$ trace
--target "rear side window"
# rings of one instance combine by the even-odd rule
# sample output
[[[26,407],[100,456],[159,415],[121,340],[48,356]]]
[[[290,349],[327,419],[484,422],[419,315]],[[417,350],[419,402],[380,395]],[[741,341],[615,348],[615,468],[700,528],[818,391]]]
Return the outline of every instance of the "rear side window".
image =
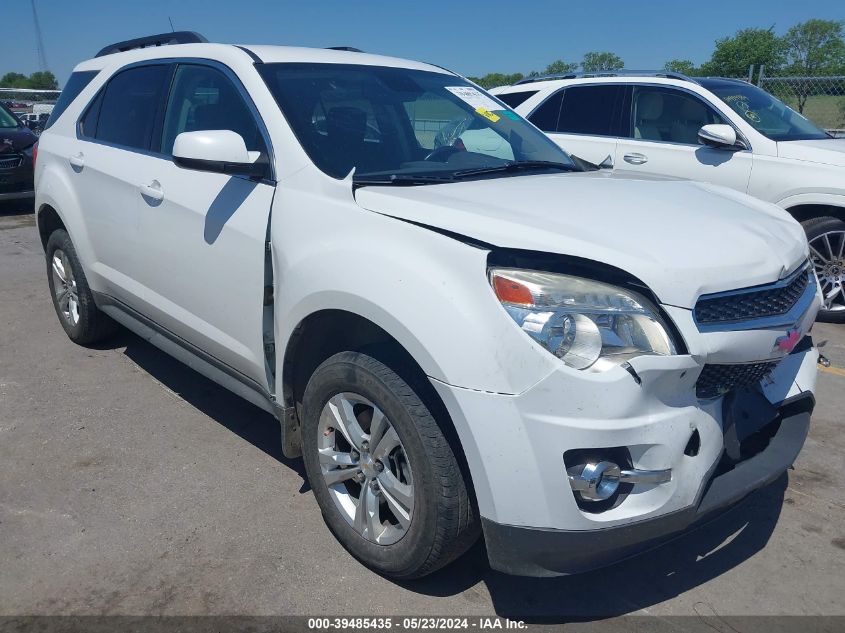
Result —
[[[99,71],[82,71],[72,73],[60,95],[49,117],[44,129],[48,129],[61,115],[76,98],[87,85],[92,81]]]
[[[520,105],[539,92],[538,90],[515,92],[494,95],[500,100],[512,108],[515,108]]]
[[[529,120],[541,130],[545,132],[556,132],[557,129],[563,95],[563,91],[558,91],[544,102],[530,115]]]
[[[557,131],[563,133],[602,136],[619,136],[620,115],[621,107],[625,92],[625,87],[621,85],[598,85],[596,86],[574,86],[566,89],[563,96],[563,100],[557,127]]]
[[[158,111],[165,88],[165,80],[169,75],[169,65],[152,65],[132,68],[120,73],[110,80],[101,96],[95,101],[82,122],[87,135],[105,142],[136,149],[149,149]],[[99,115],[95,124],[88,120],[88,114],[99,107]]]

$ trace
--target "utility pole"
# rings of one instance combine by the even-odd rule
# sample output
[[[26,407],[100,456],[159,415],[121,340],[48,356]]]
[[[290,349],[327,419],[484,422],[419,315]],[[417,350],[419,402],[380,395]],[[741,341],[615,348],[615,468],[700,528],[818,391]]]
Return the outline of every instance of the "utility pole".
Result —
[[[39,66],[41,71],[48,71],[48,66],[45,53],[43,39],[38,16],[35,4],[35,0],[30,0],[32,11],[36,36],[37,50]]]

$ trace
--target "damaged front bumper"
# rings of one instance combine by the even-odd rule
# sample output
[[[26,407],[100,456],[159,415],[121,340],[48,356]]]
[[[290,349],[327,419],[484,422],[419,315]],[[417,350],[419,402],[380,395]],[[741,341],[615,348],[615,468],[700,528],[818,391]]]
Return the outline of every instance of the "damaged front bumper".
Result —
[[[491,565],[495,569],[519,575],[543,576],[577,573],[604,566],[654,546],[695,525],[777,478],[791,465],[804,444],[814,403],[817,353],[808,336],[763,382],[708,401],[696,397],[696,384],[703,370],[701,361],[689,355],[668,357],[647,356],[632,360],[632,373],[621,369],[573,379],[573,372],[558,370],[527,391],[517,395],[492,394],[434,383],[459,428],[470,429],[462,440],[472,474]],[[573,480],[585,463],[609,462],[617,466],[620,479],[628,479],[611,498],[591,504]]]

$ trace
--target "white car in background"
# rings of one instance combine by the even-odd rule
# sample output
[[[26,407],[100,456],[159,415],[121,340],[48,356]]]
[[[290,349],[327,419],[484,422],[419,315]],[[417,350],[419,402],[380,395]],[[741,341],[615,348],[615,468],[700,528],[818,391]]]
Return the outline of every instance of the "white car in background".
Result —
[[[490,91],[540,128],[570,154],[625,174],[648,174],[709,182],[729,187],[781,206],[803,224],[811,247],[812,259],[826,299],[820,317],[835,322],[845,322],[845,139],[837,139],[760,88],[741,80],[714,78],[695,79],[672,73],[620,73],[531,78],[510,86]]]

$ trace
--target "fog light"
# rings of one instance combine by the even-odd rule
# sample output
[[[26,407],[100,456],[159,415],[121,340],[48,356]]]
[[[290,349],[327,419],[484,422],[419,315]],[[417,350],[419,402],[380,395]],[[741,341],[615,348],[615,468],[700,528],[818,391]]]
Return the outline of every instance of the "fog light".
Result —
[[[613,496],[618,490],[620,483],[641,484],[661,484],[671,481],[671,469],[657,470],[622,469],[616,463],[608,461],[603,461],[596,463],[590,462],[586,464],[574,466],[566,470],[571,488],[584,500],[597,502],[606,500]]]
[[[570,473],[570,483],[575,491],[579,492],[584,499],[592,501],[602,501],[611,497],[618,490],[620,469],[618,465],[612,462],[604,461],[597,463],[589,463],[583,466],[578,474]]]

